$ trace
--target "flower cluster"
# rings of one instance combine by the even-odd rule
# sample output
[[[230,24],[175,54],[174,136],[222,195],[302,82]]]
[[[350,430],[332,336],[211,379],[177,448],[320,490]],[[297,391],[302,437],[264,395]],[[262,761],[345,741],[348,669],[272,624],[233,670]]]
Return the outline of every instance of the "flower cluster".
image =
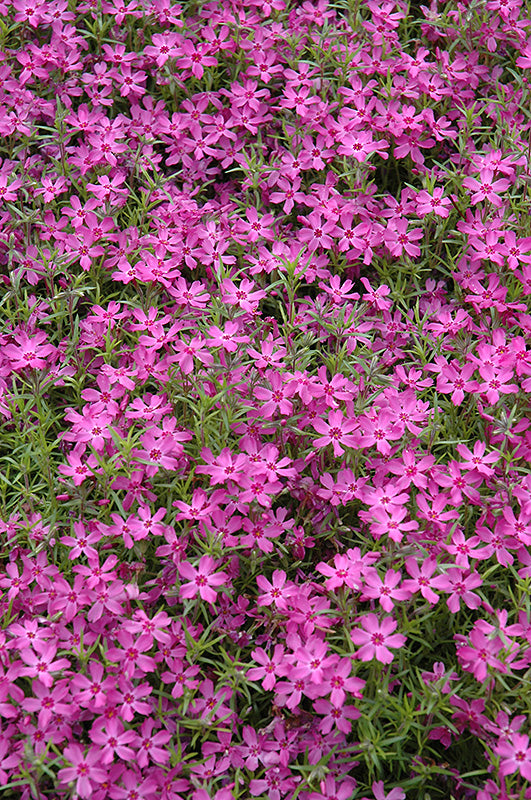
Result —
[[[249,800],[398,800],[428,797],[491,800],[531,798],[530,696],[531,458],[531,278],[530,175],[531,19],[522,0],[442,1],[423,6],[398,0],[228,0],[223,2],[2,0],[0,70],[0,537],[0,786],[22,800]]]

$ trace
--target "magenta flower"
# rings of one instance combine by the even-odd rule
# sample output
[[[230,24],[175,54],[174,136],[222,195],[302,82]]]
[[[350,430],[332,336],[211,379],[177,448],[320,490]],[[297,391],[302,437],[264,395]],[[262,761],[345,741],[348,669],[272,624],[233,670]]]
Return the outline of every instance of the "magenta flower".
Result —
[[[482,683],[486,680],[489,666],[496,671],[503,673],[507,673],[507,667],[501,659],[497,657],[504,645],[499,636],[492,638],[475,627],[469,635],[468,640],[463,638],[465,643],[460,643],[457,649],[458,660],[463,669],[472,673],[477,680]]]
[[[432,194],[426,191],[420,191],[416,197],[417,211],[420,218],[430,213],[433,213],[444,218],[449,217],[449,206],[451,206],[451,202],[450,198],[444,196],[444,189],[441,187],[435,187]]]
[[[339,708],[343,706],[348,696],[353,696],[358,698],[362,698],[362,690],[365,685],[365,680],[351,676],[352,664],[350,658],[341,658],[333,665],[327,668],[318,688],[320,695],[329,695],[331,703],[334,707]]]
[[[257,601],[259,605],[267,606],[274,604],[280,610],[287,611],[287,599],[295,593],[297,587],[290,581],[286,582],[286,573],[282,570],[274,570],[271,583],[264,575],[257,575],[257,583],[263,594],[258,596]]]
[[[47,343],[47,335],[42,331],[33,332],[30,336],[26,331],[20,330],[14,336],[15,344],[9,344],[3,347],[3,353],[11,362],[12,369],[17,371],[29,368],[42,369],[46,366],[47,358],[57,352],[55,347]]]
[[[313,426],[316,431],[323,435],[313,441],[314,447],[324,447],[332,443],[335,457],[338,457],[344,454],[343,446],[355,448],[359,445],[359,437],[352,435],[352,431],[356,430],[358,426],[358,422],[354,420],[347,420],[340,410],[334,410],[329,412],[328,419],[328,423],[321,419],[317,419],[313,422]]]
[[[465,392],[472,392],[476,390],[477,386],[477,382],[471,378],[475,372],[475,366],[469,363],[462,366],[455,358],[450,364],[444,363],[440,368],[440,373],[437,379],[437,390],[445,394],[451,394],[452,403],[456,406],[461,405],[465,397]]]
[[[504,178],[493,181],[494,175],[494,171],[486,169],[479,172],[479,180],[471,177],[466,177],[463,181],[463,186],[472,191],[471,202],[474,205],[485,200],[490,202],[497,207],[503,206],[503,201],[498,192],[503,192],[510,187],[510,181]]]
[[[145,719],[139,731],[139,736],[136,740],[137,744],[136,751],[136,763],[142,768],[146,767],[149,761],[157,763],[166,763],[170,758],[170,750],[165,745],[171,740],[171,734],[167,731],[163,730],[153,733],[155,723],[153,719]]]
[[[352,705],[344,704],[340,706],[336,706],[327,700],[323,699],[318,699],[313,702],[313,708],[320,717],[319,726],[319,731],[324,734],[329,734],[334,727],[339,731],[346,734],[350,733],[352,726],[352,720],[357,719],[361,716],[361,712]]]
[[[347,133],[342,137],[341,142],[337,150],[338,154],[350,156],[356,159],[360,163],[366,161],[372,153],[377,152],[382,158],[387,159],[388,155],[385,151],[389,148],[389,143],[384,139],[374,140],[371,133],[368,131],[359,130],[349,133]]]
[[[306,646],[298,647],[295,653],[295,668],[291,674],[294,677],[309,678],[310,682],[316,684],[320,684],[324,679],[325,671],[330,668],[335,666],[339,659],[335,653],[327,657],[328,647],[325,641],[314,637],[307,640]]]
[[[75,536],[67,536],[61,537],[61,543],[70,548],[69,559],[76,559],[82,554],[90,558],[96,558],[98,554],[96,548],[92,546],[98,542],[101,538],[101,533],[97,531],[89,531],[82,522],[74,522],[73,526],[74,530]]]
[[[23,186],[23,181],[17,178],[10,182],[8,174],[4,173],[0,173],[0,201],[16,201],[17,197],[17,190]],[[20,58],[20,53],[16,58]]]
[[[240,344],[249,342],[250,338],[245,335],[241,335],[242,327],[236,321],[227,321],[224,326],[223,330],[216,326],[211,326],[208,330],[209,338],[206,339],[206,344],[210,347],[221,347],[228,352],[236,352],[239,348]]]
[[[307,243],[309,251],[313,252],[320,246],[328,249],[332,247],[332,236],[336,235],[338,231],[337,227],[332,220],[324,220],[319,212],[315,210],[306,217],[298,217],[299,221],[305,226],[299,229],[297,235],[298,240],[302,242]]]
[[[30,677],[36,677],[45,687],[49,688],[53,686],[54,682],[54,677],[52,673],[55,673],[70,667],[70,662],[65,658],[55,658],[57,651],[57,645],[48,641],[45,642],[38,640],[32,645],[37,652],[28,649],[21,652],[20,656],[27,666],[23,667],[20,674]]]
[[[406,643],[406,636],[392,633],[397,627],[397,622],[390,617],[384,617],[380,623],[376,614],[369,613],[359,619],[362,627],[351,631],[351,637],[354,644],[361,646],[355,656],[363,661],[368,661],[374,658],[383,663],[388,664],[392,662],[394,656],[389,648],[400,648]]]
[[[189,562],[183,561],[178,564],[178,569],[180,576],[189,580],[180,586],[180,596],[183,598],[192,598],[199,594],[202,599],[212,604],[216,602],[217,594],[213,587],[218,587],[226,583],[228,577],[225,572],[215,572],[218,562],[212,557],[207,555],[203,555],[199,562],[198,568],[193,567]]]
[[[100,784],[107,778],[107,772],[98,765],[101,764],[101,751],[97,748],[92,748],[85,754],[81,746],[77,744],[71,744],[66,747],[63,754],[65,759],[70,762],[73,766],[61,769],[58,774],[59,780],[63,783],[73,783],[75,780],[75,791],[82,798],[89,798],[93,794],[94,788],[94,784]]]
[[[353,561],[345,555],[337,554],[334,557],[334,567],[324,562],[319,562],[316,568],[319,572],[327,577],[325,585],[327,591],[334,590],[344,585],[356,590],[361,590],[361,573],[362,563]]]
[[[27,711],[32,712],[38,712],[38,723],[40,728],[46,728],[48,724],[55,714],[57,715],[68,716],[71,708],[68,684],[68,679],[59,681],[52,687],[48,688],[38,681],[34,682],[32,690],[35,696],[26,698],[22,702],[22,708]]]
[[[374,800],[404,800],[406,796],[405,792],[399,787],[394,787],[389,793],[385,793],[384,782],[380,780],[372,783],[372,789]],[[372,800],[368,798],[363,798],[360,800]]]
[[[492,405],[496,404],[500,398],[500,394],[518,393],[518,385],[509,382],[513,377],[513,371],[508,369],[495,369],[492,365],[484,364],[479,367],[480,376],[485,380],[478,385],[478,391],[485,395],[488,403]]]
[[[334,797],[334,800],[350,800],[355,790],[356,784],[352,778],[348,777],[344,780],[340,782],[335,779],[331,774],[320,782],[320,792],[311,792],[309,796],[309,800],[330,800]],[[350,732],[350,725],[346,733]]]
[[[433,558],[428,558],[422,562],[420,567],[415,557],[408,557],[405,562],[406,569],[411,578],[403,581],[402,587],[412,592],[419,591],[422,595],[430,604],[434,605],[439,601],[439,596],[433,591],[431,578],[437,567],[437,561]]]
[[[529,746],[529,737],[524,734],[514,733],[510,739],[499,742],[494,748],[495,753],[501,757],[499,770],[501,775],[509,775],[519,771],[523,778],[527,780],[531,780],[531,749]]]
[[[116,718],[105,719],[101,716],[91,729],[90,737],[92,742],[101,747],[101,763],[108,764],[112,762],[115,755],[119,758],[127,762],[135,759],[136,755],[135,751],[139,741],[138,735],[132,730],[125,730],[121,721]],[[134,748],[130,746],[132,743]]]
[[[397,423],[395,415],[388,409],[385,408],[378,411],[378,413],[370,416],[366,414],[361,418],[361,430],[362,436],[360,442],[363,447],[368,447],[375,445],[379,453],[386,455],[391,452],[391,446],[389,442],[402,438],[403,429],[401,425]]]
[[[408,230],[408,220],[404,218],[390,220],[384,234],[384,241],[392,256],[401,256],[404,251],[408,255],[412,258],[418,257],[421,253],[420,248],[414,243],[423,238],[423,231],[419,228]]]
[[[431,584],[433,588],[439,589],[451,595],[447,600],[448,607],[453,614],[460,610],[460,600],[462,600],[469,609],[477,609],[481,604],[481,598],[476,594],[472,590],[481,586],[483,582],[481,576],[476,572],[471,572],[455,567],[450,567],[445,574],[439,575],[433,579]]]
[[[520,50],[521,54],[516,61],[516,65],[522,68],[531,69],[531,42],[529,42]],[[511,6],[509,3],[509,9]]]
[[[272,656],[267,655],[264,649],[260,647],[253,650],[251,654],[253,659],[262,666],[250,668],[246,674],[248,679],[252,681],[262,679],[262,686],[267,691],[273,689],[276,683],[276,677],[281,676],[281,669],[284,662],[284,648],[281,644],[276,644]]]
[[[256,289],[256,283],[247,279],[243,279],[238,287],[231,279],[224,279],[221,285],[223,302],[233,305],[238,305],[244,310],[253,313],[257,310],[258,303],[262,298],[266,297],[266,292],[260,289]]]
[[[106,655],[109,661],[119,663],[122,671],[127,677],[132,677],[138,670],[145,673],[154,671],[156,667],[155,661],[152,657],[144,654],[152,648],[152,637],[146,634],[142,634],[134,640],[133,634],[121,629],[116,638],[120,646],[109,648]]]
[[[255,395],[257,399],[261,401],[260,411],[266,419],[271,419],[277,411],[282,415],[290,415],[293,410],[293,405],[289,398],[296,392],[297,386],[296,382],[292,380],[283,378],[281,374],[268,370],[265,377],[269,381],[270,389],[265,387],[259,386],[255,388]]]
[[[8,590],[4,593],[8,601],[13,600],[19,593],[27,588],[30,582],[30,577],[22,568],[19,574],[19,568],[14,562],[10,562],[5,567],[5,575],[0,575],[0,588]]]
[[[394,605],[393,600],[405,600],[410,598],[411,592],[407,588],[399,587],[401,580],[401,572],[396,572],[392,569],[387,570],[384,579],[380,577],[376,569],[371,567],[365,573],[361,600],[372,599],[377,599],[384,610],[388,612],[392,612]]]
[[[367,278],[359,278],[367,290],[366,294],[363,295],[362,300],[378,309],[378,311],[389,311],[392,305],[391,301],[385,299],[391,290],[386,284],[383,284],[376,289],[373,289]]]
[[[256,242],[260,237],[270,241],[274,239],[274,233],[271,227],[274,222],[274,218],[272,214],[266,214],[260,217],[255,207],[246,208],[246,212],[247,221],[239,219],[236,228],[238,233],[244,233],[247,241],[252,242]]]
[[[176,66],[180,68],[190,68],[194,77],[198,79],[202,79],[204,72],[204,67],[209,66],[215,66],[218,60],[213,56],[208,54],[210,51],[210,45],[205,43],[198,43],[197,46],[189,39],[183,39],[180,43],[180,49],[183,56],[176,61]]]
[[[210,366],[213,362],[213,358],[210,352],[204,347],[205,342],[201,336],[195,336],[189,340],[176,340],[172,343],[176,354],[173,358],[179,364],[183,374],[187,375],[193,372],[195,365],[194,359],[198,359],[205,365]]]
[[[75,702],[81,706],[89,708],[93,710],[101,709],[107,704],[107,693],[114,688],[115,682],[112,676],[104,678],[105,671],[101,663],[91,660],[89,667],[89,675],[75,674],[71,681],[71,685],[74,690],[73,695]]]
[[[457,444],[456,449],[460,456],[465,460],[461,465],[461,469],[477,470],[482,476],[490,477],[495,472],[491,465],[495,464],[500,458],[499,454],[495,452],[491,452],[485,455],[486,445],[483,441],[475,441],[473,453],[465,444]]]
[[[269,481],[268,475],[253,475],[251,472],[251,476],[243,474],[239,482],[242,490],[239,495],[239,499],[245,503],[251,502],[254,500],[264,507],[270,507],[272,502],[272,496],[276,495],[282,488],[282,484],[278,481]],[[242,543],[245,546],[252,546],[254,542],[247,537],[242,537]],[[271,552],[272,547],[266,551]],[[256,543],[260,543],[257,539]]]

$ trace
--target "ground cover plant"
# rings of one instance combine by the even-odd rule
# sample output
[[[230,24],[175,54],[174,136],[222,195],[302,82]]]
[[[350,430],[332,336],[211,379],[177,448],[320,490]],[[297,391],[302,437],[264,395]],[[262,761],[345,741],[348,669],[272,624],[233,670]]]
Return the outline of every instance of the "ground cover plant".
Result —
[[[221,2],[16,0],[0,3],[0,787],[5,798],[124,800],[351,800],[519,799],[531,797],[530,693],[531,661],[531,197],[531,17],[523,0],[412,3],[383,0],[225,0]]]

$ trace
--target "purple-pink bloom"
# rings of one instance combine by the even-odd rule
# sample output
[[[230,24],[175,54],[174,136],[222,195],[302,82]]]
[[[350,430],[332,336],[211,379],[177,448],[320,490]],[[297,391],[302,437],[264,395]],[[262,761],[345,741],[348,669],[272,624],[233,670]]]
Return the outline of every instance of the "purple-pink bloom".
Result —
[[[370,613],[358,618],[362,628],[357,628],[350,632],[353,643],[360,646],[355,656],[363,661],[368,661],[374,658],[383,663],[390,664],[394,656],[389,648],[400,648],[406,643],[406,637],[401,634],[393,634],[397,627],[397,622],[387,615],[380,622],[376,614]]]
[[[347,420],[340,410],[331,410],[328,415],[328,423],[319,418],[313,422],[313,426],[316,431],[323,435],[313,441],[314,447],[324,447],[331,443],[336,457],[340,456],[344,454],[343,446],[355,448],[359,445],[359,437],[352,435],[352,432],[358,428],[358,422],[354,420]]]
[[[212,557],[207,555],[203,555],[200,560],[197,568],[193,567],[188,561],[182,561],[177,565],[179,574],[184,578],[189,580],[180,586],[180,596],[184,598],[190,598],[195,597],[198,593],[202,599],[210,603],[215,603],[217,598],[217,593],[213,587],[218,587],[226,583],[228,577],[225,572],[215,572],[218,562]]]
[[[90,748],[85,755],[83,748],[79,745],[74,743],[66,747],[63,753],[65,760],[71,763],[72,767],[66,767],[58,771],[58,776],[61,783],[71,783],[75,782],[75,791],[82,798],[89,798],[93,794],[94,788],[94,784],[100,784],[107,778],[107,771],[98,766],[101,762],[101,752],[99,748]]]

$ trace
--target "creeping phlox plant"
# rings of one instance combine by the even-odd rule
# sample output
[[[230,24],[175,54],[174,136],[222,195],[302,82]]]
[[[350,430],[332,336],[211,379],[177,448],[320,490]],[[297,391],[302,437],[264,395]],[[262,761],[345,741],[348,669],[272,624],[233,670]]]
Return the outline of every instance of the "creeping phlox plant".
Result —
[[[531,221],[531,12],[524,0],[408,1],[402,0],[128,0],[0,0],[0,796],[35,800],[405,800],[520,800],[531,797]]]

